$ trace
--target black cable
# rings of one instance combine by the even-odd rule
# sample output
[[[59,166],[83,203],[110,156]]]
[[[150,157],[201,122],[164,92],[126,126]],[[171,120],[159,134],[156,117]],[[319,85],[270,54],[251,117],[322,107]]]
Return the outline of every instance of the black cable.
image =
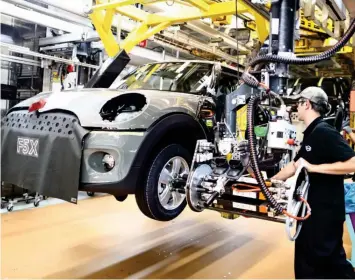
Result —
[[[355,19],[353,19],[348,30],[346,32],[341,40],[331,48],[326,51],[322,53],[317,55],[304,58],[296,58],[286,57],[270,54],[259,56],[254,59],[250,64],[249,69],[262,63],[272,62],[277,63],[282,63],[300,65],[312,64],[318,62],[325,60],[329,58],[341,49],[350,39],[353,35],[355,31]],[[242,74],[242,80],[247,84],[254,88],[258,88],[260,84],[258,80],[247,71]]]
[[[353,35],[355,31],[355,19],[353,19],[351,23],[349,28],[340,41],[331,48],[326,51],[322,53],[317,55],[304,58],[297,58],[286,57],[275,55],[269,54],[260,56],[254,59],[250,64],[251,68],[261,63],[265,62],[284,63],[290,64],[301,65],[311,64],[325,60],[329,58],[341,49],[350,39]]]
[[[246,72],[244,72],[241,77],[243,81],[244,81],[249,85],[256,88],[259,86],[259,81],[253,76]]]
[[[266,185],[258,165],[258,158],[256,150],[256,138],[254,130],[254,110],[260,98],[259,96],[252,96],[248,104],[247,109],[247,129],[249,138],[248,145],[249,143],[249,148],[251,165],[255,175],[257,181],[260,186],[262,192],[267,199],[271,205],[276,211],[278,214],[282,213],[284,209],[282,207],[275,199],[268,189]]]

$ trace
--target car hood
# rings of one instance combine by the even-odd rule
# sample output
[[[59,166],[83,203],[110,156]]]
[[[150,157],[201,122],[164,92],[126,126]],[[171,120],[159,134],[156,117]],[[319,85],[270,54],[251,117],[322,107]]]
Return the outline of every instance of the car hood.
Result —
[[[46,101],[45,106],[38,110],[40,113],[55,110],[61,110],[71,112],[77,116],[82,126],[90,128],[119,129],[121,130],[130,129],[146,129],[157,120],[166,114],[180,112],[189,114],[195,116],[198,103],[202,96],[183,93],[152,90],[130,90],[104,89],[79,89],[77,90],[54,92],[44,92],[23,101],[14,106],[12,110],[28,109],[34,103],[42,99]],[[124,105],[132,102],[133,107],[128,107],[134,109],[119,111]],[[117,110],[120,112],[116,115]]]

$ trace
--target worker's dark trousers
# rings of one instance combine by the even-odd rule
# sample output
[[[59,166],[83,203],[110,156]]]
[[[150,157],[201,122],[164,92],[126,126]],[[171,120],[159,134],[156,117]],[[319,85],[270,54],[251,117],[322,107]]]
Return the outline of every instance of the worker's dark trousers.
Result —
[[[312,214],[310,218],[303,223],[302,229],[295,243],[295,259],[294,263],[295,277],[297,279],[317,279],[321,278],[342,279],[355,279],[355,274],[352,265],[347,261],[342,241],[343,233],[344,220],[334,217],[330,211],[324,211],[328,213],[322,213],[314,215]]]

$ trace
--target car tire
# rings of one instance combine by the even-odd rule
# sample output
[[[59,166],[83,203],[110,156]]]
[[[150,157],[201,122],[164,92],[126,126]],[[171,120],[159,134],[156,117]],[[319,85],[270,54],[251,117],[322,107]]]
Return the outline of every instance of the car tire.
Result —
[[[165,184],[168,180],[166,179],[173,180],[176,172],[171,172],[170,173],[170,168],[175,168],[175,171],[179,168],[178,172],[181,175],[189,172],[192,157],[189,151],[180,144],[170,144],[159,151],[150,162],[149,166],[146,171],[142,186],[137,187],[136,195],[135,195],[137,204],[142,213],[148,217],[160,221],[169,221],[179,216],[186,206],[186,196],[176,191],[172,191],[169,185]]]

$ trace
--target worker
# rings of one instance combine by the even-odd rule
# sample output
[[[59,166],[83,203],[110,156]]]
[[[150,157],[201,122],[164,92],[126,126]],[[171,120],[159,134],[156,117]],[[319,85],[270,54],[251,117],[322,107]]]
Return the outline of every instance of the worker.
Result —
[[[324,121],[323,116],[327,110],[328,98],[326,94],[320,87],[309,87],[300,92],[300,98],[297,103],[298,119],[303,121],[306,127],[303,133],[303,141],[300,149],[296,155],[294,160],[273,177],[272,179],[284,181],[294,175],[298,167],[302,164],[308,171],[310,184],[308,194],[308,202],[312,210],[309,218],[304,221],[299,235],[295,242],[295,250],[294,271],[296,279],[334,278],[355,279],[354,269],[346,259],[342,238],[345,218],[344,185],[344,175],[355,171],[355,153],[349,146],[341,135],[335,128]]]

